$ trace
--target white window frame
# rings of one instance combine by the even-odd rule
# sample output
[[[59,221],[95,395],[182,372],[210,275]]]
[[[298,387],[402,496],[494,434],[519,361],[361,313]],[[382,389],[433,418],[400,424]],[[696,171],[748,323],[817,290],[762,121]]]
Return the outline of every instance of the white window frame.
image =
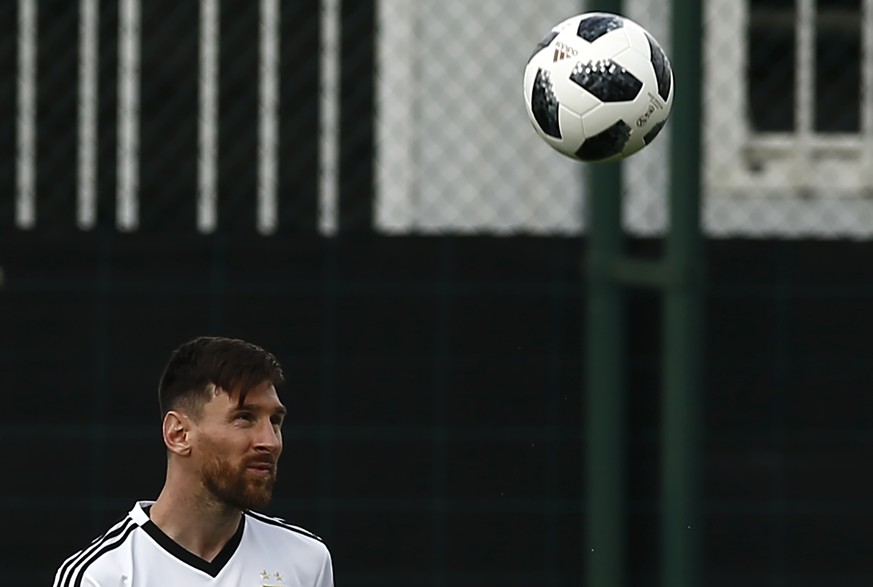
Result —
[[[756,133],[752,128],[747,101],[746,54],[750,0],[711,0],[705,4],[706,40],[704,54],[704,134],[705,148],[703,176],[708,195],[716,197],[804,196],[808,197],[873,196],[873,0],[862,0],[862,64],[860,133],[820,134],[812,131],[814,104],[813,90],[815,13],[815,0],[797,0],[796,98],[799,109],[794,132]]]

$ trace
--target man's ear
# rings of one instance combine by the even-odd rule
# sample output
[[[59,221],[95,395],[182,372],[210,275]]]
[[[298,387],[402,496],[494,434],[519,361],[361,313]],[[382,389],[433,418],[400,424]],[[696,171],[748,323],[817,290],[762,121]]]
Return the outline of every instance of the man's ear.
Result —
[[[191,423],[189,418],[185,414],[171,410],[164,417],[162,429],[163,435],[163,439],[168,450],[173,453],[180,456],[187,456],[191,450],[190,440],[191,430]]]

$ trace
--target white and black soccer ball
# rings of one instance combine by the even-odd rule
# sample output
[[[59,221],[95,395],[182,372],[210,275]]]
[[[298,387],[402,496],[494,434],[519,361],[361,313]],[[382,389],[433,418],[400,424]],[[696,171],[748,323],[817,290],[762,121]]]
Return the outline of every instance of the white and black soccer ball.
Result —
[[[536,132],[550,145],[563,154],[578,160],[590,162],[613,161],[627,157],[650,143],[664,126],[671,110],[674,92],[673,74],[668,58],[656,40],[640,25],[625,17],[609,13],[591,12],[569,18],[556,25],[536,47],[526,66],[524,74],[524,93],[528,116]]]

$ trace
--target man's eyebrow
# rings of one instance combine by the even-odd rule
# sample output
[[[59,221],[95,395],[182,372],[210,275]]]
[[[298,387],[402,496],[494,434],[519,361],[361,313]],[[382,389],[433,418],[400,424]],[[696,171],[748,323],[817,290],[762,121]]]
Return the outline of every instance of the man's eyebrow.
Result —
[[[258,404],[246,403],[241,405],[236,406],[233,410],[233,412],[248,411],[258,411],[262,409]],[[271,411],[274,414],[285,416],[287,413],[287,408],[284,406],[279,406]]]

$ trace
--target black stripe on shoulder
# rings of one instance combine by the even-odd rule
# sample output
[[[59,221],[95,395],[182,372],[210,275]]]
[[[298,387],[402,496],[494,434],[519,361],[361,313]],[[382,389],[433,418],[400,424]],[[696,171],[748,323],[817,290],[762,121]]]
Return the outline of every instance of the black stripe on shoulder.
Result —
[[[265,515],[250,510],[246,510],[245,513],[254,519],[277,527],[283,528],[318,541],[323,542],[322,538],[302,528],[290,524],[283,519]]]
[[[63,583],[71,568],[77,565],[85,558],[94,551],[100,548],[102,544],[114,538],[123,532],[125,528],[132,520],[129,516],[125,516],[111,527],[103,534],[94,539],[88,546],[72,555],[65,560],[57,571],[55,580],[54,587],[60,587]]]
[[[132,532],[140,526],[131,520],[125,524],[123,532],[118,537],[113,540],[107,540],[102,543],[101,547],[94,551],[86,559],[82,560],[71,570],[70,574],[63,583],[61,587],[81,587],[83,576],[88,567],[106,553],[118,548],[122,546]]]

